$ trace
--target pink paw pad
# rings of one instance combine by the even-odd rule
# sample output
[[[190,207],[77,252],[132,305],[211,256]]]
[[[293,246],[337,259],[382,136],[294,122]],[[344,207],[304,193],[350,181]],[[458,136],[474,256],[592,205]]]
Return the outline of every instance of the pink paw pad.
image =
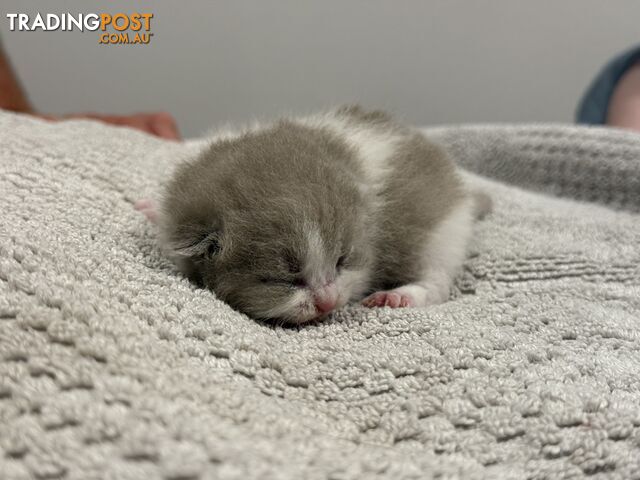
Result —
[[[383,291],[379,292],[376,292],[365,298],[362,302],[363,305],[367,307],[383,307],[387,306],[391,308],[401,308],[414,306],[413,300],[410,296],[394,291]]]
[[[150,199],[141,199],[134,204],[134,208],[144,214],[147,219],[153,223],[157,223],[156,222],[158,218],[156,207],[154,202]]]

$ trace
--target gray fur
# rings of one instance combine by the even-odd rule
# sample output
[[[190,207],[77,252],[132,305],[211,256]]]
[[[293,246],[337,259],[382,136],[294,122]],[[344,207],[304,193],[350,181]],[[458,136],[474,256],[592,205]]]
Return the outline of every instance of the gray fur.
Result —
[[[212,289],[223,301],[255,318],[266,318],[266,313],[287,301],[298,288],[305,288],[304,265],[309,225],[316,227],[325,245],[322,254],[338,277],[343,270],[368,272],[368,290],[392,287],[416,281],[424,267],[421,251],[432,229],[466,196],[453,165],[442,150],[415,130],[399,125],[383,112],[369,112],[357,107],[343,107],[337,111],[351,122],[367,124],[383,131],[392,130],[403,137],[391,158],[391,168],[382,189],[374,199],[361,187],[366,178],[355,152],[342,137],[326,129],[302,126],[294,121],[283,120],[261,130],[246,133],[234,139],[215,142],[195,160],[180,167],[168,186],[160,211],[162,238],[181,270],[195,281]],[[296,322],[295,318],[285,316],[275,320]],[[364,291],[354,291],[351,299],[362,295]],[[345,263],[339,267],[335,265],[342,256]]]
[[[419,280],[425,267],[423,247],[429,239],[429,235],[434,228],[464,197],[465,193],[451,161],[439,147],[425,139],[423,135],[415,131],[408,131],[404,142],[392,157],[393,167],[382,193],[384,203],[377,220],[381,226],[376,239],[376,274],[372,281],[372,288],[377,289],[390,289]]]

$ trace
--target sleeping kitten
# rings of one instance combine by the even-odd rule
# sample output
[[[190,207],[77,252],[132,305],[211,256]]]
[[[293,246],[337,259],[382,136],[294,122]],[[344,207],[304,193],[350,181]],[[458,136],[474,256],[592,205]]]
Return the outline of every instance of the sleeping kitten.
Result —
[[[181,271],[197,283],[213,290],[220,299],[256,319],[272,319],[281,323],[303,323],[321,317],[351,301],[360,300],[367,307],[422,307],[446,301],[453,279],[463,263],[474,220],[491,209],[487,195],[467,193],[447,154],[416,130],[399,124],[381,111],[366,111],[356,106],[298,119],[286,119],[212,142],[198,157],[178,168],[167,189],[158,213],[145,201],[137,205],[150,217],[157,215],[162,243]]]

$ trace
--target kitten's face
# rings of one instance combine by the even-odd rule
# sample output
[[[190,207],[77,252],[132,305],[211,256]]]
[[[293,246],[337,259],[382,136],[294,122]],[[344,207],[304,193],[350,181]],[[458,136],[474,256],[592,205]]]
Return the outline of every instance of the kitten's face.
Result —
[[[363,294],[368,276],[367,250],[362,247],[365,243],[356,223],[321,227],[316,223],[298,219],[291,221],[260,215],[259,218],[237,220],[219,236],[211,235],[202,239],[198,254],[183,257],[183,267],[205,286],[213,290],[221,300],[256,319],[268,319],[280,323],[298,324],[314,320],[342,307],[352,298]],[[253,223],[260,220],[267,222],[260,225]]]

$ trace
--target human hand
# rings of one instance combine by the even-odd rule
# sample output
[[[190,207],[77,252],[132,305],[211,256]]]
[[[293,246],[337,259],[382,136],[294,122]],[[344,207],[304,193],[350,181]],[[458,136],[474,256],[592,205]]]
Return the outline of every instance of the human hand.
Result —
[[[78,113],[59,116],[49,115],[35,114],[35,116],[52,121],[58,121],[68,119],[89,119],[99,121],[108,124],[126,127],[133,128],[158,137],[171,140],[180,140],[180,135],[175,120],[169,113],[163,112],[157,112],[155,113],[139,113],[128,115],[110,115],[94,113]]]
[[[68,119],[90,119],[113,125],[133,128],[164,139],[179,140],[180,136],[175,121],[171,115],[165,112],[139,113],[128,115],[109,115],[93,113],[81,113],[58,116],[41,114],[31,105],[12,68],[8,58],[0,46],[0,109],[5,109],[11,111],[28,114],[51,121],[56,121]]]

